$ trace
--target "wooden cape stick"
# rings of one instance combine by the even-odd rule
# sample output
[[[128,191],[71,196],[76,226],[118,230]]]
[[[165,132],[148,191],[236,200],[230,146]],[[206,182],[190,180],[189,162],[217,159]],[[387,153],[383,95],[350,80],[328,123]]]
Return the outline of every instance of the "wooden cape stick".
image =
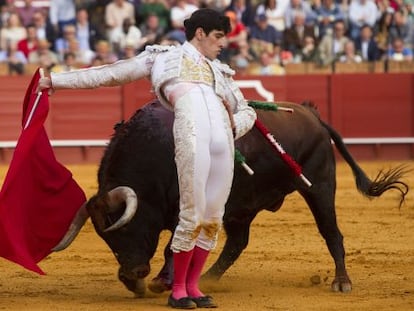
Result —
[[[33,117],[33,115],[38,105],[40,98],[42,94],[42,93],[40,90],[37,94],[36,100],[35,101],[33,105],[29,115],[27,119],[23,129],[26,129],[29,125]],[[44,76],[44,70],[43,68],[39,68],[39,73],[41,78],[45,77]]]

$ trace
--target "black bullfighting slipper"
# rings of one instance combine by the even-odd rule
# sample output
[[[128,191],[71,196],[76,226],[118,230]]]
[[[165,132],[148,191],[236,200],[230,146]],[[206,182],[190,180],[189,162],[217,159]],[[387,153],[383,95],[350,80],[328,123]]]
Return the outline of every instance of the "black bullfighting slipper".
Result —
[[[207,295],[208,296],[195,297],[191,297],[191,300],[195,302],[198,308],[216,308],[218,307],[211,296]]]
[[[173,308],[178,309],[195,309],[197,306],[195,302],[190,298],[189,297],[185,297],[178,299],[173,298],[171,294],[168,299],[168,305]]]

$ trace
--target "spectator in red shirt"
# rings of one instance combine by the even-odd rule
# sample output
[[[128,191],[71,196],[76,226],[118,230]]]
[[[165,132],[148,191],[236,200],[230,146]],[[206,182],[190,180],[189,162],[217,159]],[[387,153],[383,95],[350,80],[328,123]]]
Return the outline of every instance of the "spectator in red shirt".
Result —
[[[24,39],[20,40],[17,44],[17,49],[22,52],[25,56],[27,58],[29,57],[29,53],[33,51],[37,50],[37,44],[38,40],[37,35],[37,30],[34,24],[30,24],[26,27],[27,37]]]
[[[242,22],[238,21],[236,13],[233,11],[226,11],[225,14],[229,18],[230,22],[231,30],[227,35],[227,39],[228,45],[225,50],[224,49],[220,58],[224,62],[229,63],[232,57],[236,55],[240,52],[240,46],[247,46],[247,30],[245,26]]]

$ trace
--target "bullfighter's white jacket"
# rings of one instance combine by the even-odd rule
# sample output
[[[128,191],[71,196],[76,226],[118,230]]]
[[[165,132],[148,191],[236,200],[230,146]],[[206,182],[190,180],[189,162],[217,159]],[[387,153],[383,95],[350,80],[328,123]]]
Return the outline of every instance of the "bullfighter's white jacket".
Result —
[[[185,42],[182,46],[162,46],[158,45],[148,46],[145,51],[132,58],[118,61],[112,64],[94,67],[56,74],[51,73],[51,78],[54,89],[81,88],[96,88],[102,86],[116,86],[137,80],[143,78],[150,78],[152,82],[153,88],[158,98],[165,107],[172,110],[172,105],[164,95],[163,88],[170,83],[174,83],[174,80],[180,79],[184,55],[193,54],[194,47],[189,42]],[[218,97],[227,102],[232,109],[235,128],[235,137],[236,139],[242,136],[251,129],[256,118],[256,113],[247,103],[237,85],[232,78],[234,72],[228,65],[224,64],[217,60],[212,61],[205,59],[212,69],[214,82],[213,84],[214,90]]]
[[[170,248],[175,252],[192,250],[196,244],[203,249],[209,250],[215,247],[224,212],[224,206],[230,192],[232,182],[234,158],[233,135],[237,138],[242,136],[252,128],[257,114],[247,103],[233,79],[234,71],[224,64],[206,59],[191,43],[185,42],[181,47],[151,46],[135,57],[112,64],[64,73],[51,74],[52,85],[54,89],[69,88],[95,88],[101,86],[116,86],[146,77],[151,79],[153,88],[158,98],[165,107],[175,112],[174,126],[175,160],[177,169],[180,193],[180,209],[179,222],[176,228]],[[215,149],[214,155],[202,151]],[[194,124],[196,117],[199,123],[197,128]],[[205,139],[205,133],[209,133],[209,139]],[[230,126],[234,125],[234,135]],[[200,125],[210,123],[205,127]],[[207,172],[204,167],[209,167]]]

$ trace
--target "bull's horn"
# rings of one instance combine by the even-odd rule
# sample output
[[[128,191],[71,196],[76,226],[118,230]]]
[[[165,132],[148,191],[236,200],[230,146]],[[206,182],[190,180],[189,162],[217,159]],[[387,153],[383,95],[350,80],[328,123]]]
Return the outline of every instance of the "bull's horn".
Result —
[[[62,237],[61,241],[51,250],[56,252],[59,251],[63,250],[69,246],[73,241],[76,237],[82,228],[89,216],[88,212],[86,208],[86,201],[79,209],[74,218],[67,232],[63,238]]]
[[[137,210],[138,206],[138,200],[135,192],[132,188],[125,186],[119,186],[108,192],[108,197],[109,199],[108,204],[111,210],[114,211],[118,209],[121,203],[125,202],[126,206],[124,214],[112,225],[103,231],[106,232],[116,230],[120,228],[126,224],[131,221]]]

